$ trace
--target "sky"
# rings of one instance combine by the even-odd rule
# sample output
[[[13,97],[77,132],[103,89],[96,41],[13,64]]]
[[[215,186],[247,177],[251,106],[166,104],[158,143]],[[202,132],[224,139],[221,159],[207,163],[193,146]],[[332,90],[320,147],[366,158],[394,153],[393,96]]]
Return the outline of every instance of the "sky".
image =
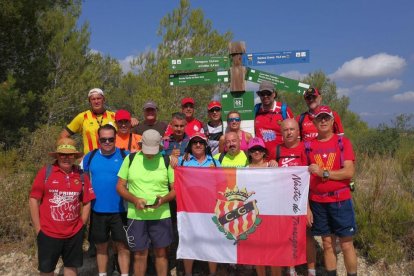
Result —
[[[414,23],[414,1],[410,0],[350,0],[346,1],[332,0],[288,0],[284,1],[268,0],[245,1],[241,0],[192,0],[190,5],[192,9],[201,8],[205,18],[211,20],[213,29],[222,34],[230,30],[233,34],[233,41],[245,41],[247,52],[267,52],[304,49],[310,51],[310,63],[304,63],[254,67],[260,70],[294,79],[302,78],[320,69],[336,83],[338,94],[350,97],[350,110],[356,113],[371,126],[375,127],[380,123],[390,123],[399,113],[414,114]],[[82,11],[78,24],[89,23],[91,38],[89,47],[93,50],[118,59],[126,70],[133,57],[145,51],[156,49],[161,40],[157,33],[160,20],[179,6],[179,0],[82,0]]]

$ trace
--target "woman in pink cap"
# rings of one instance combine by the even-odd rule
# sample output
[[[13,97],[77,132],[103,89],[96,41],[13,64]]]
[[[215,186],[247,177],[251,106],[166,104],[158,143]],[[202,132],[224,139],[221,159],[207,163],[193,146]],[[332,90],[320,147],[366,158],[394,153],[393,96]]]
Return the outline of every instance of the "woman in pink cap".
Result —
[[[262,139],[257,137],[253,137],[249,142],[248,147],[248,155],[249,165],[246,167],[277,167],[277,162],[274,160],[266,161],[266,158],[268,154],[268,152]]]

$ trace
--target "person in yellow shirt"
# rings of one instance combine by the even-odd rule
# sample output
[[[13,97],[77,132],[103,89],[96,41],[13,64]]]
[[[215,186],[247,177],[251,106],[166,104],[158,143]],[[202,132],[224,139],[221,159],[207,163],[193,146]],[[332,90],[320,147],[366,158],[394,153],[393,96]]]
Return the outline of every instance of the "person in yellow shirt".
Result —
[[[116,142],[115,146],[118,148],[127,150],[132,153],[142,150],[139,142],[141,142],[141,135],[136,134],[131,132],[131,117],[130,113],[126,110],[121,109],[117,111],[115,115],[115,119],[118,130],[116,137]]]
[[[100,126],[107,124],[111,124],[115,127],[115,113],[111,111],[106,110],[105,105],[105,98],[103,90],[99,88],[92,88],[88,94],[88,100],[92,109],[80,113],[64,128],[60,134],[60,138],[68,138],[76,133],[81,133],[83,138],[84,154],[86,154],[94,149],[99,147],[98,135],[97,132]],[[132,118],[131,122],[133,126],[138,125],[138,119]]]

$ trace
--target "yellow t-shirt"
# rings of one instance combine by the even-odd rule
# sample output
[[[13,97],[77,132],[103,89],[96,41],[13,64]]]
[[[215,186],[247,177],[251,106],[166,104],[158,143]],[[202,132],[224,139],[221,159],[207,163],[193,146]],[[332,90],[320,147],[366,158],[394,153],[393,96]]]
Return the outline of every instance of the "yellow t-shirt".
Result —
[[[90,151],[94,149],[99,147],[97,129],[98,131],[99,127],[109,123],[116,127],[115,122],[115,113],[111,111],[106,111],[102,114],[97,115],[89,110],[84,112],[79,113],[66,127],[66,128],[70,134],[81,133],[83,138],[84,152],[85,155]]]

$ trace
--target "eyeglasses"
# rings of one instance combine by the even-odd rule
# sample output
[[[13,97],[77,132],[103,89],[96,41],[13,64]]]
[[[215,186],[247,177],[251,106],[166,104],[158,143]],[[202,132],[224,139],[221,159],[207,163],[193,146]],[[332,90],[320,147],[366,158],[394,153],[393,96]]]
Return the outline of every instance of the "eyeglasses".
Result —
[[[119,120],[118,119],[117,124],[122,125],[126,125],[131,121],[127,120]]]
[[[116,140],[115,139],[114,137],[108,137],[110,138],[101,137],[103,138],[99,138],[99,142],[102,144],[103,143],[112,143]]]
[[[320,122],[324,121],[328,121],[332,119],[332,117],[330,115],[326,114],[322,115],[320,115],[316,117],[315,118],[316,121]]]
[[[270,96],[271,96],[273,92],[265,90],[266,91],[258,91],[257,94],[259,97]]]
[[[216,112],[220,112],[221,110],[221,108],[217,107],[215,107],[211,109],[207,112],[213,113]]]
[[[191,144],[195,144],[193,145],[197,144],[204,145],[205,143],[205,141],[203,140],[195,140],[191,141]]]
[[[240,117],[236,117],[234,118],[228,118],[227,121],[230,122],[240,122],[241,121]]]

